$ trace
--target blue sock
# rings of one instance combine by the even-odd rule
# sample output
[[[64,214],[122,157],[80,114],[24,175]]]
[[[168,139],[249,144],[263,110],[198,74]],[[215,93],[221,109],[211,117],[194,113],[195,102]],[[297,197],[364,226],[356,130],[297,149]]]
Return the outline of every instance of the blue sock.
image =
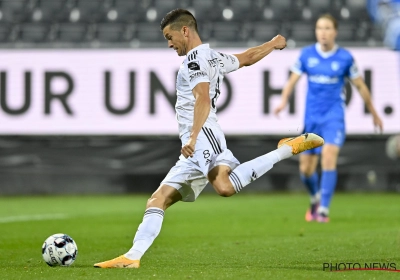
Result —
[[[306,177],[305,174],[301,173],[300,172],[300,177],[302,181],[305,185],[310,195],[310,196],[314,196],[317,194],[318,190],[318,180],[319,182],[318,174],[319,173],[315,172],[309,177]]]
[[[337,171],[335,170],[324,170],[322,171],[321,182],[321,200],[320,207],[329,208],[332,197],[335,190],[337,179]]]

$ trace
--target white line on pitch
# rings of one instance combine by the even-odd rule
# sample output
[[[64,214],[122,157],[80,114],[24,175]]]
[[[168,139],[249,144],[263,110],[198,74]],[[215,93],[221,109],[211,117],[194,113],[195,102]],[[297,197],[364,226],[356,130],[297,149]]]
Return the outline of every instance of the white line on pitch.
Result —
[[[30,215],[12,216],[4,217],[0,217],[0,223],[4,223],[23,222],[29,221],[48,220],[65,219],[69,216],[59,213],[61,214],[48,214]]]

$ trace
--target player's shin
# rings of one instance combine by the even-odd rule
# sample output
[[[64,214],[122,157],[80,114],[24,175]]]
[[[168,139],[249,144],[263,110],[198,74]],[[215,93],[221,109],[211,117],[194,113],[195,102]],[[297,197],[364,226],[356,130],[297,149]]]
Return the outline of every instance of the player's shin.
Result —
[[[317,172],[314,172],[311,176],[307,177],[304,173],[300,173],[300,177],[305,186],[306,186],[310,196],[310,200],[311,204],[317,203],[319,199],[318,195],[318,191],[319,187],[318,186],[319,180],[318,176],[319,177]]]
[[[139,260],[152,244],[156,237],[157,237],[161,230],[164,215],[164,211],[162,209],[155,207],[150,207],[145,211],[142,223],[140,224],[133,241],[133,245],[131,249],[125,254],[125,257],[132,260]]]
[[[329,208],[331,200],[335,190],[337,179],[337,171],[335,170],[324,170],[322,171],[321,182],[321,201],[319,209],[318,208],[318,213],[321,213],[327,215],[329,214]]]
[[[293,155],[290,146],[285,145],[271,152],[244,163],[240,165],[233,170],[229,176],[229,178],[236,192],[237,193],[243,189],[246,186],[264,174],[272,168],[274,164]]]

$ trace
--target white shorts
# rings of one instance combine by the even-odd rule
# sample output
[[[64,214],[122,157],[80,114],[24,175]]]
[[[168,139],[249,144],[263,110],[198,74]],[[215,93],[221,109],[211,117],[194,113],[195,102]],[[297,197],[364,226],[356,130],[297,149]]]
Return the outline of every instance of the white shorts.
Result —
[[[227,147],[225,137],[222,131],[218,128],[211,128],[203,127],[196,141],[195,152],[193,157],[185,158],[182,154],[179,158],[175,166],[171,168],[171,169],[160,185],[165,184],[178,190],[182,196],[182,201],[189,202],[195,201],[196,199],[208,183],[207,174],[215,167],[219,165],[224,165],[229,166],[232,170],[237,167],[240,163],[234,156],[231,151]],[[186,144],[191,133],[187,133],[181,136],[182,146]]]

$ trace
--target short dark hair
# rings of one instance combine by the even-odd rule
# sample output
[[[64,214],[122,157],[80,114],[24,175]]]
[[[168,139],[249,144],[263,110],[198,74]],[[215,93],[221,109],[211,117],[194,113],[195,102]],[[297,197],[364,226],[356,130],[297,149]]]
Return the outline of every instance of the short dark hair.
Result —
[[[337,21],[331,14],[327,13],[325,14],[323,14],[318,17],[317,22],[320,19],[324,19],[322,18],[330,20],[333,24],[336,31],[338,28],[338,23]]]
[[[196,31],[196,33],[198,33],[197,24],[197,22],[194,16],[188,10],[182,9],[174,9],[165,15],[165,16],[162,20],[160,26],[162,32],[166,26],[170,25],[171,29],[174,30],[180,30],[183,26],[187,26],[192,29]]]

